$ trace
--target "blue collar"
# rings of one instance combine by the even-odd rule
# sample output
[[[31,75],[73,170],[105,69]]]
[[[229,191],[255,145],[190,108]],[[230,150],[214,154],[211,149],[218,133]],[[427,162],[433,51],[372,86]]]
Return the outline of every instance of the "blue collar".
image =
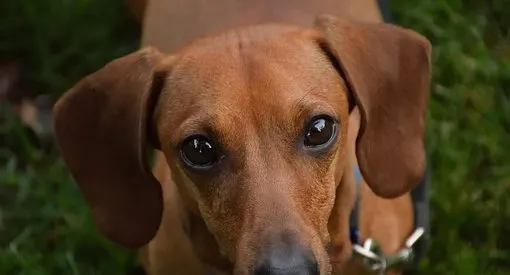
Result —
[[[350,239],[352,244],[361,244],[361,238],[359,228],[359,219],[358,221],[359,215],[359,194],[360,186],[362,181],[362,177],[361,172],[358,166],[357,165],[353,167],[356,187],[356,194],[355,203],[350,215]]]

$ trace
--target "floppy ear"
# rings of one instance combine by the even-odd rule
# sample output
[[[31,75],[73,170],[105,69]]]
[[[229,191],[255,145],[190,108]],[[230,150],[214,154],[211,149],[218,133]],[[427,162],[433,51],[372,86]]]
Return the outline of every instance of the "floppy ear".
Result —
[[[120,58],[111,62],[101,69],[78,82],[75,86],[61,97],[54,107],[54,127],[57,141],[63,158],[72,175],[78,184],[92,212],[93,217],[100,230],[110,239],[127,247],[136,248],[150,241],[159,227],[162,211],[162,193],[160,185],[150,171],[146,157],[147,136],[152,110],[161,88],[161,81],[154,81],[156,65],[161,61],[162,55],[154,49],[146,48],[139,51]]]
[[[356,154],[364,178],[376,195],[388,198],[396,197],[408,191],[419,182],[425,171],[424,126],[431,79],[430,64],[431,44],[426,38],[413,31],[383,23],[369,23],[348,21],[328,15],[319,15],[316,20],[315,26],[323,36],[322,46],[338,67],[348,84],[355,102],[360,109],[361,123],[357,143]]]

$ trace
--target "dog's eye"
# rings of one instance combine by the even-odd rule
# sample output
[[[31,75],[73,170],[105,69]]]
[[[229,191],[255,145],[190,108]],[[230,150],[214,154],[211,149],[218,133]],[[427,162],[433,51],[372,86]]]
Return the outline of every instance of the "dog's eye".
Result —
[[[327,143],[335,137],[336,133],[336,124],[331,117],[323,116],[325,117],[319,117],[314,119],[310,122],[305,136],[304,141],[305,146],[310,147],[314,147],[322,145]]]
[[[184,140],[181,147],[181,157],[188,166],[195,167],[204,167],[211,166],[219,160],[219,156],[218,151],[213,142],[208,138],[204,136],[193,136]]]

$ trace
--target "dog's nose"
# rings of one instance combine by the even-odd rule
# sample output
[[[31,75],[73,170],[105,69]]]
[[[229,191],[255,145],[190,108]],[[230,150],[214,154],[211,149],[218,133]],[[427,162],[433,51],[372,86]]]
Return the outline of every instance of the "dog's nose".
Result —
[[[261,253],[254,265],[254,275],[319,275],[319,271],[318,264],[311,250],[296,243],[280,243],[274,246],[265,248]]]

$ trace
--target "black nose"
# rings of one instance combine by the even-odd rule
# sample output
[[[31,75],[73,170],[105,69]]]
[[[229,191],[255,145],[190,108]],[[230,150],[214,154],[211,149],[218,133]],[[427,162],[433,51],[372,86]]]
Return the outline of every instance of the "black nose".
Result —
[[[262,250],[257,259],[254,266],[254,275],[319,275],[319,271],[318,264],[311,250],[295,242],[287,240],[289,238],[283,238],[281,242],[274,243]]]

